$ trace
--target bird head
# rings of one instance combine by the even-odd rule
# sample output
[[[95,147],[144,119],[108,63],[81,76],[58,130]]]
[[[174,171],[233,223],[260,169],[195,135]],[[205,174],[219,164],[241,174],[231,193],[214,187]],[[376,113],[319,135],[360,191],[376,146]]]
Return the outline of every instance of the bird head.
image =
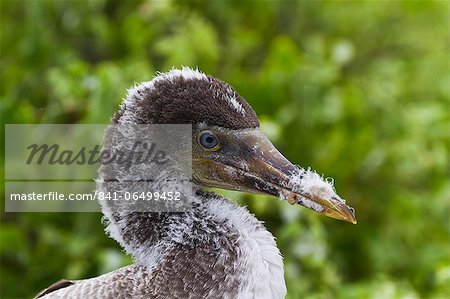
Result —
[[[226,83],[189,68],[182,68],[159,74],[151,81],[143,83],[129,90],[127,98],[112,121],[118,124],[128,123],[139,124],[192,124],[192,171],[193,181],[197,186],[212,187],[256,193],[273,195],[294,205],[300,205],[330,217],[350,222],[356,223],[355,212],[337,194],[332,184],[310,169],[304,169],[293,164],[281,154],[260,130],[257,115],[251,107],[237,92]]]

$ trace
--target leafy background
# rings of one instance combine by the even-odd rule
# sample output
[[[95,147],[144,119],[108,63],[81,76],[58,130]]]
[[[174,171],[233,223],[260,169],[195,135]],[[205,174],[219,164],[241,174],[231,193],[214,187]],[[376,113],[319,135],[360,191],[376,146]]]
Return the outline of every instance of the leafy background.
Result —
[[[124,96],[126,89],[136,82],[149,80],[157,71],[166,71],[175,66],[197,66],[204,71],[228,82],[251,103],[261,118],[262,128],[276,145],[290,160],[335,178],[337,190],[356,209],[359,222],[353,225],[326,218],[303,208],[290,206],[273,198],[237,193],[224,193],[245,205],[262,220],[276,237],[285,259],[288,298],[450,298],[450,187],[448,158],[449,146],[449,1],[413,1],[191,1],[3,1],[1,5],[1,123],[107,123]],[[99,213],[1,213],[1,298],[29,297],[60,278],[82,278],[94,276],[130,263],[117,244],[105,236]]]

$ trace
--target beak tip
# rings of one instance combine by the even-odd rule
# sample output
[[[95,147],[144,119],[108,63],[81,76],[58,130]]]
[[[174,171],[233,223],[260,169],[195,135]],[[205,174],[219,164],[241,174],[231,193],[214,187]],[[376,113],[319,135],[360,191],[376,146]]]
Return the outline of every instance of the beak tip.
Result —
[[[331,208],[326,209],[321,213],[326,216],[354,224],[357,224],[357,220],[355,214],[354,209],[344,204],[339,204],[341,205],[334,206]]]
[[[349,217],[347,216],[345,220],[348,222],[352,223],[353,224],[357,224],[357,220],[354,214],[353,214]]]
[[[348,207],[348,211],[349,209],[350,213],[345,213],[346,215],[345,214],[345,219],[348,223],[349,222],[353,224],[357,224],[357,220],[355,214],[354,209],[350,207]]]

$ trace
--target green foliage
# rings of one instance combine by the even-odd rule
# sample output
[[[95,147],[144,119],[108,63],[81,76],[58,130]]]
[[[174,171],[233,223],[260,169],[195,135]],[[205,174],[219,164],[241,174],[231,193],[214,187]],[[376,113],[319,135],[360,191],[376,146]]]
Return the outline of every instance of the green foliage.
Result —
[[[136,82],[149,80],[156,71],[167,71],[173,66],[193,66],[229,82],[250,102],[260,116],[262,128],[289,159],[303,166],[308,166],[335,179],[337,191],[356,209],[359,222],[356,226],[325,218],[308,210],[291,206],[268,197],[225,192],[247,206],[273,232],[284,255],[289,298],[448,298],[450,294],[450,189],[448,161],[449,131],[449,109],[448,2],[410,1],[267,1],[249,2],[227,1],[72,1],[1,1],[1,114],[3,123],[106,123],[117,108],[127,89]],[[63,277],[76,279],[98,275],[131,262],[115,243],[104,235],[100,214],[1,213],[1,298],[29,297],[44,287]]]

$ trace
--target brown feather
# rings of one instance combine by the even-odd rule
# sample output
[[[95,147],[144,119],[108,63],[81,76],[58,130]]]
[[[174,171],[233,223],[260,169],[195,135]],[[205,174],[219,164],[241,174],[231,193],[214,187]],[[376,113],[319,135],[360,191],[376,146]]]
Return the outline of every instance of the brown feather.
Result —
[[[70,286],[75,284],[75,281],[67,280],[63,279],[53,284],[47,288],[37,294],[34,298],[40,298],[57,290]]]

